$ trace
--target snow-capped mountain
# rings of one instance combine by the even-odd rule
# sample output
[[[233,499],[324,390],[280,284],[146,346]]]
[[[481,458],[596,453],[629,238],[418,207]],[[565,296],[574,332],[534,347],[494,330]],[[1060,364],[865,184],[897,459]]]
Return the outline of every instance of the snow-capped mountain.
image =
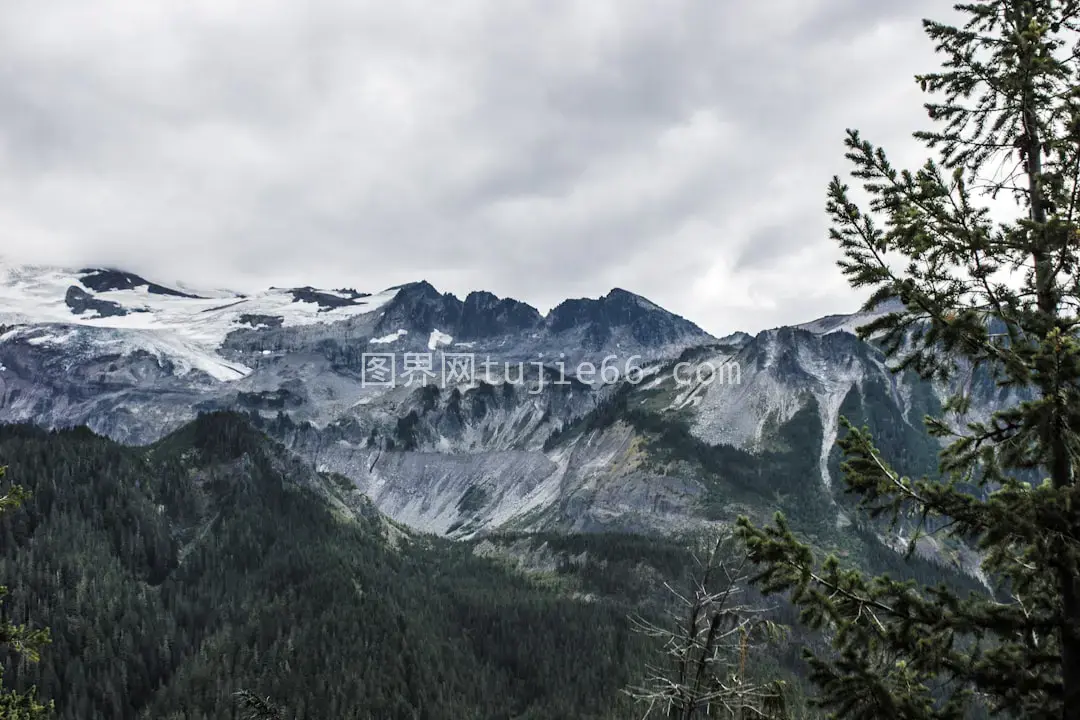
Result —
[[[528,374],[550,363],[573,367],[589,359],[599,363],[608,355],[651,362],[675,356],[685,348],[713,341],[702,329],[631,293],[617,289],[601,299],[567,301],[545,316],[526,304],[478,291],[461,300],[422,281],[371,293],[351,289],[273,288],[252,295],[182,289],[114,269],[70,269],[0,265],[0,419],[39,422],[52,425],[82,424],[126,441],[149,442],[192,418],[201,407],[234,405],[236,398],[266,398],[270,406],[278,399],[294,415],[322,425],[385,394],[393,395],[398,383],[379,383],[365,375],[365,356],[382,354],[396,376],[404,372],[408,353],[440,376],[448,355],[474,357],[473,371],[452,381],[460,386],[501,377],[516,363]]]
[[[71,270],[58,268],[0,265],[0,325],[12,327],[8,339],[26,335],[37,346],[67,345],[74,340],[127,354],[143,350],[168,363],[181,375],[195,369],[223,382],[248,376],[253,370],[239,362],[227,360],[220,351],[227,336],[245,326],[297,327],[314,323],[329,323],[374,312],[394,298],[396,289],[370,296],[346,290],[324,291],[311,288],[271,289],[253,296],[220,291],[199,293],[164,286],[123,271],[102,269]]]
[[[150,443],[206,410],[231,409],[246,412],[273,436],[320,468],[348,476],[392,518],[435,532],[464,537],[496,529],[677,530],[743,513],[785,508],[815,526],[841,527],[850,521],[837,494],[836,422],[841,415],[875,426],[915,471],[922,471],[938,447],[921,430],[921,415],[936,411],[945,389],[889,372],[878,349],[854,336],[855,329],[889,308],[719,339],[636,294],[617,288],[601,298],[566,300],[545,315],[523,302],[478,291],[460,299],[423,281],[367,293],[356,289],[274,288],[250,295],[156,282],[116,269],[66,269],[0,265],[0,421],[65,426],[82,424],[127,443]],[[1011,401],[987,385],[974,413]]]

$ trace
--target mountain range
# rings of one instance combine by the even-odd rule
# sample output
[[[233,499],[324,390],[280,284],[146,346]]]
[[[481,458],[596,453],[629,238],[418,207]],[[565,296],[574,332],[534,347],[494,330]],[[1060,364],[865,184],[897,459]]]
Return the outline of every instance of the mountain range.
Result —
[[[839,490],[839,459],[834,448],[840,415],[871,426],[908,472],[933,471],[938,444],[922,428],[922,415],[937,412],[949,388],[890,371],[876,346],[855,336],[855,329],[889,308],[817,319],[803,324],[718,338],[640,296],[617,287],[598,299],[567,299],[545,315],[526,303],[477,290],[460,299],[421,281],[374,292],[296,286],[246,294],[151,281],[121,269],[68,269],[0,264],[0,422],[31,422],[51,428],[83,425],[124,444],[149,445],[208,411],[237,410],[316,469],[345,476],[388,517],[419,530],[461,539],[501,532],[592,532],[604,530],[672,534],[748,513],[763,516],[782,508],[823,543],[844,548],[854,515]],[[991,383],[981,383],[970,413],[977,416],[1008,400]]]

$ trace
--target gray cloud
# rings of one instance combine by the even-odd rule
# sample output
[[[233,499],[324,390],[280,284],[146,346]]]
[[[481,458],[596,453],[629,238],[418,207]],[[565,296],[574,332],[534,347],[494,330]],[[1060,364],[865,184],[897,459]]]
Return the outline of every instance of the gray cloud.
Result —
[[[69,264],[116,264],[165,280],[246,289],[299,283],[376,289],[421,277],[456,293],[482,288],[547,307],[567,296],[600,295],[615,285],[632,289],[718,333],[803,321],[815,314],[850,310],[858,303],[835,267],[837,254],[826,234],[823,191],[830,175],[843,171],[843,128],[854,125],[907,160],[922,157],[909,135],[923,120],[912,74],[935,67],[918,19],[950,10],[942,2],[870,3],[853,0],[739,1],[659,0],[396,2],[188,0],[151,3],[16,2],[7,4],[0,34],[0,251],[16,260]]]

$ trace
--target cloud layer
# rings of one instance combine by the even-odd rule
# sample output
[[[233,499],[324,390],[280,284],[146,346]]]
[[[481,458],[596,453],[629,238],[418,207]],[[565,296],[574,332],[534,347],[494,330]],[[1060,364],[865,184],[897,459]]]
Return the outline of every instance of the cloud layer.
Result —
[[[483,288],[546,307],[568,296],[596,296],[615,286],[632,289],[718,333],[768,327],[852,309],[858,302],[838,272],[823,210],[827,179],[844,170],[843,129],[858,126],[868,138],[896,150],[897,160],[922,160],[909,132],[925,124],[913,75],[936,66],[919,18],[949,12],[949,3],[925,1],[869,3],[864,0],[589,0],[460,0],[452,3],[318,0],[168,0],[156,3],[11,0],[0,33],[0,251],[15,260],[65,264],[116,264],[163,280],[242,289],[299,284],[377,289],[421,277],[457,294]]]

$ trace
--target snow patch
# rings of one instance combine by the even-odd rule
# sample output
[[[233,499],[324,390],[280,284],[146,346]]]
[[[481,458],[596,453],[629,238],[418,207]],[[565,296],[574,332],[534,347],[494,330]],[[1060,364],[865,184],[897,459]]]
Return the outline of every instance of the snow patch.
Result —
[[[369,343],[376,344],[387,344],[392,343],[407,335],[407,331],[403,329],[399,329],[394,333],[378,338],[372,339]]]
[[[453,337],[436,329],[434,329],[431,334],[427,346],[429,350],[435,350],[441,345],[450,345],[453,341]]]
[[[860,312],[847,315],[836,315],[828,316],[809,322],[793,326],[795,327],[819,335],[829,334],[837,332],[845,332],[856,336],[859,328],[898,309],[893,304],[885,303],[874,310],[867,312]]]

